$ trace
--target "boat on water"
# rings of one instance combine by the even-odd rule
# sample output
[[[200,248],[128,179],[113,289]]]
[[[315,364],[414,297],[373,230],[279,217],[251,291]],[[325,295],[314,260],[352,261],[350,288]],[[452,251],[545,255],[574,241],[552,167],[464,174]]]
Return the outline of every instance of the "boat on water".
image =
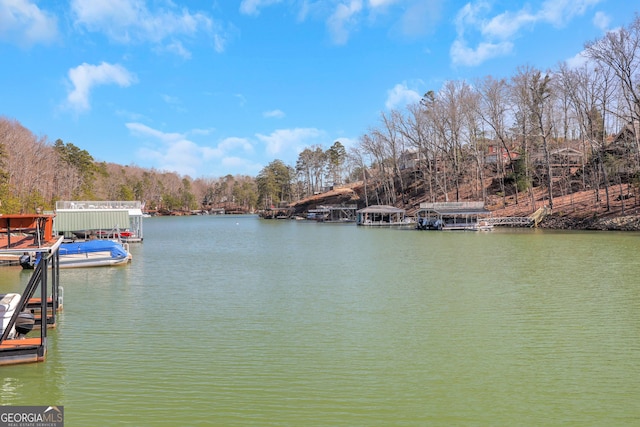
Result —
[[[59,268],[65,268],[96,267],[126,265],[132,258],[126,243],[122,244],[116,241],[99,239],[81,242],[65,243],[61,244],[59,250]],[[40,259],[29,254],[25,254],[20,259],[20,263],[24,269],[34,268]]]
[[[109,240],[89,240],[91,241],[68,243],[61,243],[59,251],[59,268],[93,267],[108,266],[114,266],[127,264],[131,259],[131,255],[126,244],[122,244],[118,242]]]

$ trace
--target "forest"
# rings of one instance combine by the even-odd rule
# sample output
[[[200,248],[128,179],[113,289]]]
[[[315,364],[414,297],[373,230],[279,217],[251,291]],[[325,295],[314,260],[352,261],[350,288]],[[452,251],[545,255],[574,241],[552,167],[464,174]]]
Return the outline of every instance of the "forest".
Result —
[[[546,204],[553,209],[554,198],[576,192],[605,190],[605,204],[614,196],[610,188],[627,184],[636,192],[640,181],[640,19],[637,14],[629,25],[586,43],[579,61],[559,63],[554,69],[542,70],[523,64],[507,78],[486,77],[473,81],[447,81],[440,88],[428,91],[419,102],[402,109],[381,112],[377,123],[372,124],[349,148],[336,141],[327,146],[311,146],[300,152],[295,165],[288,165],[277,158],[265,166],[256,177],[232,175],[216,178],[194,178],[173,172],[96,161],[90,154],[73,143],[35,135],[16,119],[0,116],[0,213],[26,213],[53,209],[57,200],[140,200],[148,210],[187,212],[222,208],[229,212],[252,212],[271,206],[290,203],[344,184],[359,182],[362,189],[361,205],[387,204],[410,209],[422,201],[445,201],[478,200],[506,203],[508,195],[517,201],[532,196],[534,189],[544,189]]]

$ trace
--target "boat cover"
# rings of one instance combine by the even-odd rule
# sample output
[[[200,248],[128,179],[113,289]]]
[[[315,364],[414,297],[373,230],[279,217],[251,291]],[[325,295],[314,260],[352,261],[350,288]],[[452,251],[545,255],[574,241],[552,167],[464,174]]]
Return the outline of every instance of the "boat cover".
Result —
[[[112,258],[123,258],[128,256],[127,252],[121,244],[117,242],[109,240],[90,240],[92,241],[69,243],[64,243],[60,245],[59,254],[61,255],[80,254],[98,252],[110,251]]]
[[[17,308],[21,298],[20,294],[12,293],[6,294],[0,294],[0,337],[4,332],[6,327],[7,327],[14,312]]]

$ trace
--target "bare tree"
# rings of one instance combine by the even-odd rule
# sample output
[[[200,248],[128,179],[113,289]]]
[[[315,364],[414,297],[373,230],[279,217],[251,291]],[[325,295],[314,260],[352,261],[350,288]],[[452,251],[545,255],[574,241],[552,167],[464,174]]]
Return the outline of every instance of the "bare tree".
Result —
[[[551,118],[553,101],[552,95],[551,78],[548,73],[543,76],[539,71],[533,74],[531,82],[529,104],[534,121],[536,129],[539,133],[539,137],[541,138],[544,156],[544,165],[546,169],[546,181],[549,206],[553,210],[553,176],[550,156],[549,143],[550,138],[553,127],[553,122]]]
[[[415,150],[416,158],[416,167],[420,176],[425,178],[427,196],[431,202],[433,199],[434,194],[433,183],[435,151],[432,144],[433,138],[433,131],[429,124],[428,116],[425,112],[425,107],[420,103],[416,103],[408,106],[408,114],[402,117],[398,124],[398,129],[409,146]]]
[[[394,195],[393,202],[395,202],[395,193],[400,192],[403,204],[405,203],[404,193],[405,189],[402,175],[400,171],[399,161],[401,156],[405,153],[404,135],[400,132],[402,117],[398,110],[394,110],[389,114],[381,113],[381,121],[382,126],[374,131],[375,136],[382,145],[383,143],[382,151],[386,153],[386,158],[382,160],[389,164],[391,174],[389,177],[389,185]],[[397,192],[395,190],[395,184],[397,180],[399,188]]]
[[[478,83],[479,92],[481,97],[480,107],[479,111],[483,121],[491,129],[493,137],[499,142],[500,148],[496,153],[496,163],[498,170],[499,181],[504,204],[506,203],[505,178],[506,170],[506,166],[510,167],[513,177],[516,173],[512,160],[513,158],[511,143],[508,131],[508,127],[509,113],[511,106],[509,99],[509,88],[507,82],[503,79],[497,80],[489,76]],[[516,204],[518,200],[518,189],[517,182],[514,182],[514,187]],[[503,152],[506,153],[506,165]]]
[[[640,77],[639,73],[640,61],[640,17],[637,13],[631,24],[616,31],[608,32],[603,38],[585,44],[585,55],[604,67],[610,68],[615,74],[618,79],[622,95],[621,99],[626,108],[620,109],[618,114],[628,123],[640,123]],[[635,155],[636,167],[640,169],[640,138],[638,126],[633,126],[635,135],[636,151]]]
[[[482,127],[482,121],[480,113],[480,96],[479,92],[473,89],[468,85],[464,85],[465,90],[460,93],[461,107],[461,111],[463,123],[463,137],[466,142],[466,149],[462,149],[462,154],[469,153],[470,159],[474,163],[467,168],[463,162],[463,166],[467,171],[467,178],[473,180],[474,198],[486,201],[485,169],[485,153],[486,139]],[[468,157],[463,156],[463,161]],[[471,170],[475,171],[471,176]]]
[[[534,139],[533,134],[534,125],[530,107],[531,88],[532,84],[533,76],[538,72],[531,67],[519,67],[515,75],[511,78],[510,91],[511,100],[514,114],[514,121],[513,132],[516,138],[520,143],[520,157],[516,165],[514,165],[515,172],[514,176],[515,184],[521,190],[527,189],[533,206],[535,207],[535,199],[532,188],[531,163],[532,152],[534,147],[532,147]]]
[[[363,183],[364,194],[365,200],[365,206],[369,206],[368,190],[367,167],[367,163],[365,160],[365,153],[362,147],[362,143],[358,146],[354,146],[350,147],[348,154],[348,158],[350,162],[356,165],[355,169],[360,171],[359,175]]]
[[[557,75],[565,93],[567,94],[578,124],[581,140],[585,141],[583,151],[590,150],[594,159],[594,167],[591,174],[595,177],[591,183],[596,195],[596,202],[599,202],[599,192],[601,181],[605,190],[607,211],[610,211],[609,184],[608,174],[605,167],[602,153],[606,138],[605,123],[606,107],[611,96],[611,74],[610,69],[593,68],[590,63],[571,70],[566,64],[561,64]],[[583,179],[586,174],[583,168]]]

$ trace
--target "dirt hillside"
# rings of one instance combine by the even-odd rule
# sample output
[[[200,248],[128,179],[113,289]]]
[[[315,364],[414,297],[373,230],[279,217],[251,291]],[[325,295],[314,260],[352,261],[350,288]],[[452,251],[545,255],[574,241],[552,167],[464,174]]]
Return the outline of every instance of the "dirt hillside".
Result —
[[[579,192],[564,196],[554,196],[552,211],[539,226],[545,228],[568,229],[617,230],[640,230],[640,211],[639,198],[634,189],[626,184],[613,186],[609,188],[609,205],[607,206],[606,189]],[[546,190],[534,190],[533,195],[533,201],[530,193],[520,194],[517,205],[514,195],[503,199],[491,195],[489,208],[494,216],[528,216],[539,208],[548,205]]]

